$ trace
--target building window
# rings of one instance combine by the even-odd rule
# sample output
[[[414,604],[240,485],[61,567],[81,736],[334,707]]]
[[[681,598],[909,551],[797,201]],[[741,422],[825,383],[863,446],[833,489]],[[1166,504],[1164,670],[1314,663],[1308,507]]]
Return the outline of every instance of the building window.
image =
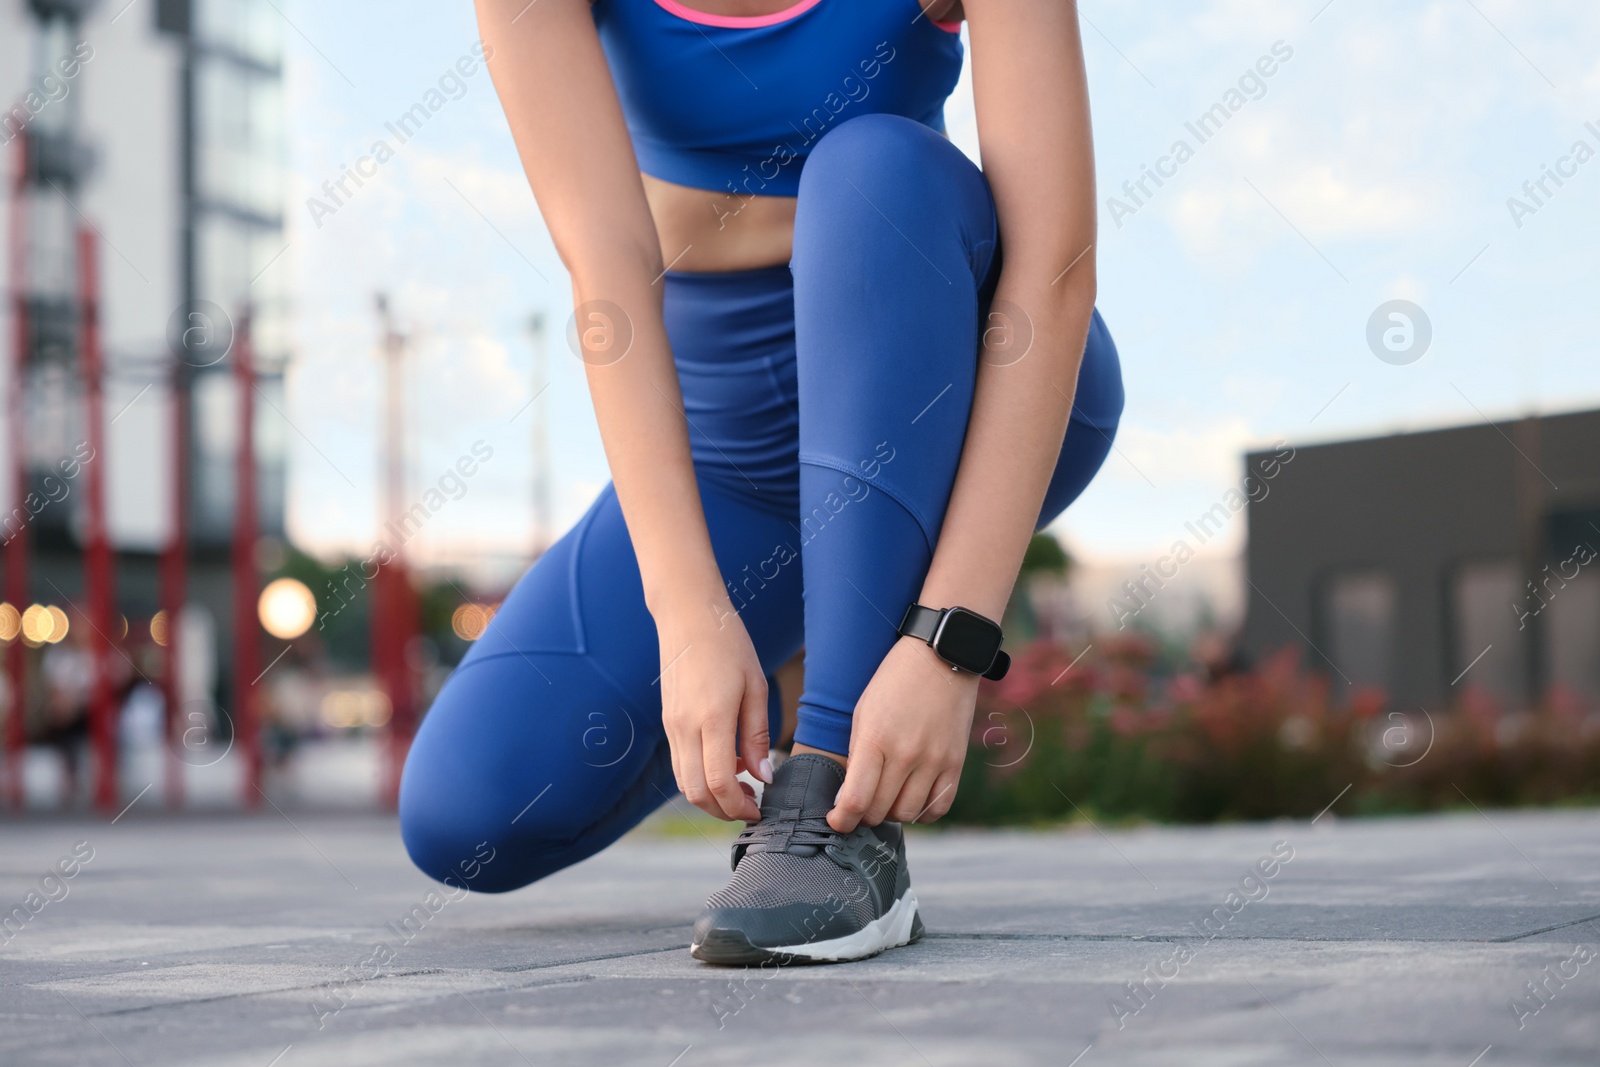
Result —
[[[1361,571],[1336,575],[1327,584],[1324,608],[1324,631],[1327,641],[1326,653],[1339,674],[1355,687],[1376,687],[1388,692],[1393,686],[1392,658],[1396,596],[1393,582],[1388,575],[1378,571]]]
[[[1547,676],[1549,684],[1592,702],[1600,703],[1600,573],[1586,569],[1552,590],[1540,614],[1544,627],[1542,634],[1547,655]]]
[[[275,67],[283,63],[283,19],[268,0],[195,0],[194,11],[197,37],[207,44],[225,48],[260,65]]]
[[[1468,563],[1458,568],[1453,578],[1451,601],[1453,642],[1451,675],[1457,689],[1478,688],[1510,706],[1524,699],[1526,675],[1525,634],[1519,618],[1523,597],[1523,579],[1516,561],[1508,559]]]
[[[194,491],[192,502],[193,534],[198,541],[225,543],[233,530],[235,455],[239,437],[239,406],[238,383],[232,373],[231,361],[196,373],[192,385],[195,446]]]

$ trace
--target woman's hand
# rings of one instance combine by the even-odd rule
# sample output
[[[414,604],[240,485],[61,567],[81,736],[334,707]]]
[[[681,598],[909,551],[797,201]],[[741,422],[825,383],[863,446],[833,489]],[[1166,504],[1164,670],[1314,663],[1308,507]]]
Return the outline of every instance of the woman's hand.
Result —
[[[840,832],[849,832],[861,821],[873,826],[885,820],[933,822],[947,812],[953,802],[968,745],[979,680],[977,675],[952,670],[924,641],[902,637],[891,649],[875,673],[854,711],[847,774],[828,823]]]
[[[737,613],[729,605],[727,611],[657,621],[660,645],[663,718],[678,787],[693,805],[718,819],[757,821],[760,813],[751,788],[734,777],[742,769],[767,782],[772,781],[769,747],[767,683],[751,641]]]

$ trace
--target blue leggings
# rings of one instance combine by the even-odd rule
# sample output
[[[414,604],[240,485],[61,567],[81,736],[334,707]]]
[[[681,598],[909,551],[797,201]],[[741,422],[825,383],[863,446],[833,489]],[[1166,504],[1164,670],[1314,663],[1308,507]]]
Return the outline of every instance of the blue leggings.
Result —
[[[716,274],[667,273],[664,318],[682,386],[697,473],[712,544],[732,599],[768,675],[805,646],[805,679],[796,742],[847,753],[853,706],[896,638],[896,624],[926,575],[954,479],[973,395],[981,330],[999,269],[998,225],[983,174],[948,140],[910,119],[875,114],[844,122],[819,141],[802,174],[790,265]],[[434,877],[488,892],[515,889],[599,852],[676,792],[659,702],[657,637],[615,492],[607,487],[579,523],[525,574],[443,689],[420,728],[405,766],[399,801],[402,837],[415,863]],[[1072,417],[1040,517],[1042,526],[1082,492],[1108,453],[1124,401],[1115,346],[1096,312],[1085,351]],[[771,686],[772,737],[779,733],[776,685]]]

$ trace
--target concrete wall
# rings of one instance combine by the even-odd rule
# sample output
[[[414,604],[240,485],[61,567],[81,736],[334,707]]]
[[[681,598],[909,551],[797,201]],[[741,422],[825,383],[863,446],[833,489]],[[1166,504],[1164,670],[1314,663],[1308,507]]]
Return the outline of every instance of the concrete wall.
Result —
[[[1489,560],[1512,560],[1530,577],[1555,555],[1550,539],[1551,516],[1600,507],[1600,411],[1490,424],[1300,448],[1275,481],[1271,495],[1248,509],[1246,650],[1257,657],[1289,644],[1307,649],[1307,662],[1323,665],[1339,683],[1339,665],[1328,661],[1326,614],[1321,605],[1329,580],[1339,573],[1370,569],[1387,573],[1395,587],[1391,696],[1404,703],[1442,703],[1450,694],[1452,681],[1466,665],[1453,642],[1452,583],[1462,565]],[[1540,656],[1537,625],[1519,633],[1528,666],[1530,691],[1538,689]],[[1484,658],[1516,654],[1516,648],[1491,649]],[[1252,466],[1268,454],[1250,456]]]

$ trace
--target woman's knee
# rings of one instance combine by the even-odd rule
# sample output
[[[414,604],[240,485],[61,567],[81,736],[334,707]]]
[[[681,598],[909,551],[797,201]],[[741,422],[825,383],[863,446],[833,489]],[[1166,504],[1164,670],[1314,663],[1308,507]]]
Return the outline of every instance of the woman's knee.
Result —
[[[851,190],[875,202],[880,196],[944,199],[948,197],[947,180],[983,183],[981,172],[947,138],[924,124],[899,115],[870,114],[848,119],[825,134],[811,151],[801,175],[799,196],[802,201],[840,189]]]
[[[605,811],[627,759],[607,768],[592,752],[596,719],[582,710],[579,696],[544,692],[554,684],[544,679],[561,673],[554,662],[542,668],[521,657],[505,655],[461,668],[449,681],[420,727],[403,770],[398,806],[402,840],[415,865],[435,880],[477,891],[500,892],[524,886],[564,865],[556,861]],[[620,737],[626,728],[619,722],[613,731]]]
[[[482,892],[500,892],[521,887],[542,876],[536,869],[541,847],[516,832],[516,828],[473,796],[471,786],[464,782],[451,789],[439,789],[433,782],[422,786],[411,772],[414,762],[408,760],[407,775],[402,784],[399,813],[402,840],[413,863],[426,875],[448,886]]]
[[[407,760],[398,802],[401,837],[411,859],[424,874],[449,886],[484,892],[498,892],[519,888],[541,876],[536,867],[543,846],[520,830],[513,820],[516,812],[503,810],[512,798],[499,789],[488,789],[474,779],[469,765],[447,757],[419,736]]]

